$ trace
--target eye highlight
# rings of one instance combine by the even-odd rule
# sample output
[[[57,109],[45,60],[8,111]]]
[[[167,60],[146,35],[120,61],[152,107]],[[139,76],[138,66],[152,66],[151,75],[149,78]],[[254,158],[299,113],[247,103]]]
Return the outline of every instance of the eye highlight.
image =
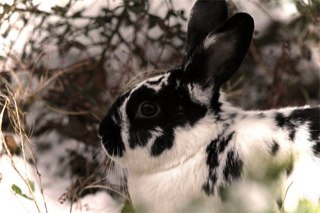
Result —
[[[148,101],[143,101],[139,106],[137,116],[143,118],[152,118],[158,115],[159,111],[160,111],[160,107],[156,103]]]

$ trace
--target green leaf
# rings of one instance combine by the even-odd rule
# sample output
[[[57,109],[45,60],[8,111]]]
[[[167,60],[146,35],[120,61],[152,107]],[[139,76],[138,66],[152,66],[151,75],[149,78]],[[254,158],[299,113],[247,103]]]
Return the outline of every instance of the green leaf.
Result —
[[[32,200],[32,198],[23,193],[20,187],[15,184],[12,184],[11,188],[14,192],[14,193],[19,195],[27,199]],[[33,187],[34,189],[34,186]]]
[[[22,193],[22,189],[21,191],[20,187],[15,184],[14,183],[11,187],[12,190],[17,194],[21,195]]]
[[[317,205],[313,203],[306,200],[300,200],[297,208],[295,211],[295,213],[320,213],[320,205]]]
[[[121,212],[122,213],[135,213],[136,212],[133,207],[131,203],[129,202],[131,201],[126,200],[125,204]]]

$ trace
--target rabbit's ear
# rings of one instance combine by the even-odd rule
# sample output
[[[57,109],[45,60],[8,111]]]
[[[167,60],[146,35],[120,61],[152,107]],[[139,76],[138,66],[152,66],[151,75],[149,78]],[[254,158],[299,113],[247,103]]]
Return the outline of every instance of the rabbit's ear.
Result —
[[[191,12],[191,16],[188,24],[188,28],[185,49],[185,60],[189,60],[188,59],[194,51],[208,35],[211,31],[215,30],[220,26],[227,20],[228,16],[228,12],[227,5],[225,0],[198,0],[193,7]]]
[[[251,16],[245,13],[237,13],[216,30],[210,33],[203,41],[201,46],[194,51],[191,58],[184,65],[183,81],[187,83],[190,82],[197,83],[204,88],[206,88],[214,85],[217,89],[234,74],[240,66],[247,52],[251,42],[254,28],[254,22]]]

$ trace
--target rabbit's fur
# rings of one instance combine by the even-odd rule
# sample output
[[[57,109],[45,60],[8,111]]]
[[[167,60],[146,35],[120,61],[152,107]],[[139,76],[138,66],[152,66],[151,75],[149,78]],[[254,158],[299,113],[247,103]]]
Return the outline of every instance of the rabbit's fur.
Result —
[[[185,56],[181,65],[159,76],[147,79],[117,99],[100,125],[99,134],[102,138],[102,143],[108,155],[122,166],[127,169],[129,194],[135,206],[143,205],[148,212],[174,212],[190,201],[203,197],[211,204],[221,200],[221,189],[245,178],[249,173],[260,172],[269,161],[276,165],[285,165],[288,161],[289,165],[281,176],[281,193],[274,200],[285,196],[284,207],[288,209],[295,207],[300,199],[308,199],[318,203],[320,196],[320,172],[319,107],[296,107],[264,111],[246,111],[232,106],[224,101],[220,87],[236,72],[245,56],[251,42],[254,26],[253,19],[248,14],[238,13],[228,19],[227,4],[223,1],[210,1],[198,0],[193,8],[188,27]]]

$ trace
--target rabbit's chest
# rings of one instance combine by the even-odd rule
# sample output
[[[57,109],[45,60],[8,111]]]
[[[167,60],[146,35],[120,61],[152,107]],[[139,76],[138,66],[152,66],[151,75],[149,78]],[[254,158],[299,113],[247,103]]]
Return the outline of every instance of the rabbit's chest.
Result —
[[[136,175],[138,174],[128,174],[128,185],[130,196],[134,205],[139,207],[140,206],[150,212],[174,212],[192,201],[200,199],[208,199],[203,192],[202,188],[204,183],[208,176],[208,168],[206,162],[206,155],[203,153],[199,153],[186,161],[175,167],[164,171],[157,172],[150,174]]]

